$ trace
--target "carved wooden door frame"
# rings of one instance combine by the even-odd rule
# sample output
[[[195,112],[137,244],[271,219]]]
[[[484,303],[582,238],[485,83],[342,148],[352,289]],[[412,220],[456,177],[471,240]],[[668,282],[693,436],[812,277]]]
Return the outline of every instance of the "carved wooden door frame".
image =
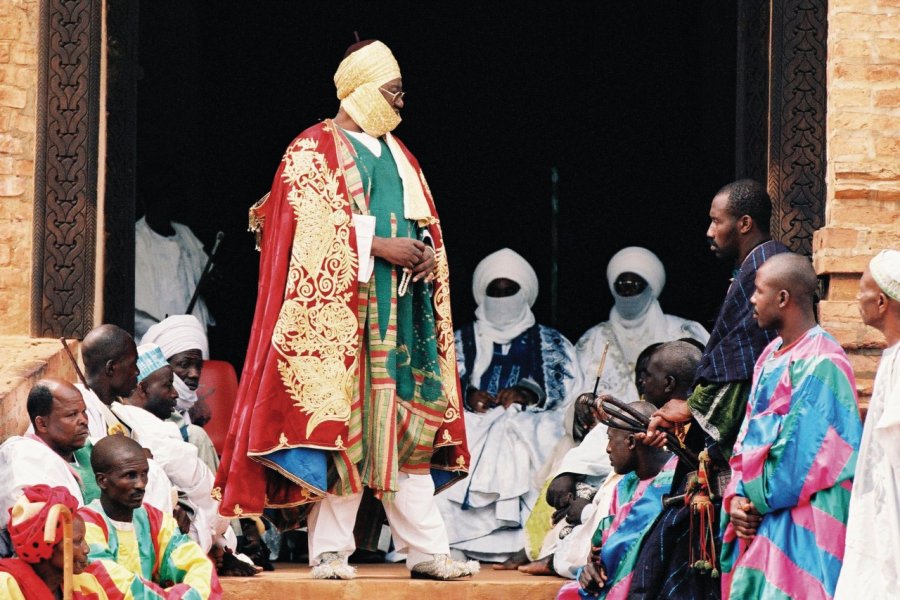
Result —
[[[765,181],[773,203],[772,235],[796,252],[811,255],[813,232],[824,225],[826,189],[826,147],[825,132],[826,116],[827,0],[738,0],[737,112],[736,135],[736,176]]]
[[[105,0],[40,0],[37,118],[33,234],[33,260],[31,318],[31,336],[81,338],[94,326],[95,270],[97,244],[104,244],[103,322],[115,323],[130,330],[133,325],[134,182],[137,16],[136,0],[106,0],[107,20],[107,45],[103,43],[101,27]],[[98,193],[101,68],[101,55],[107,48],[107,161],[105,167],[105,194],[104,227],[98,228]],[[99,230],[107,232],[104,240],[97,240]]]

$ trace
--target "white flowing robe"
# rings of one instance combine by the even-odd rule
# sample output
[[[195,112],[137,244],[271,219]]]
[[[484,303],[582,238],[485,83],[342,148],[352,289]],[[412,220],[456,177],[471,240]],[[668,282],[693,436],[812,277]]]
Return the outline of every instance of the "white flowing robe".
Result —
[[[851,496],[843,563],[834,598],[847,600],[863,598],[868,600],[900,598],[900,342],[885,350],[878,368],[861,442]]]
[[[562,348],[570,377],[565,380],[563,392],[551,409],[545,410],[530,407],[523,410],[516,404],[507,409],[498,406],[485,413],[465,412],[467,440],[471,456],[471,469],[468,478],[437,495],[436,500],[446,523],[451,548],[463,551],[470,558],[491,561],[501,561],[525,546],[524,526],[537,499],[540,488],[534,477],[551,456],[558,441],[565,436],[564,422],[567,411],[582,387],[572,344],[563,338]],[[462,377],[465,368],[461,361]]]
[[[11,436],[0,447],[0,529],[6,529],[9,519],[9,511],[22,494],[23,489],[28,486],[40,484],[65,487],[78,501],[79,506],[83,506],[83,498],[78,480],[70,467],[63,458],[42,442],[28,437]]]
[[[673,341],[682,338],[693,338],[705,345],[710,335],[699,323],[663,313],[657,302],[654,300],[646,314],[632,323],[616,316],[614,307],[610,321],[603,322],[587,330],[577,342],[576,347],[579,368],[587,391],[593,390],[601,358],[608,341],[609,349],[598,388],[599,394],[609,394],[621,401],[630,403],[639,400],[635,380],[635,363],[641,351],[653,343]]]
[[[157,320],[152,320],[137,312],[135,316],[135,339],[140,339],[150,326],[170,315],[184,314],[205,267],[208,257],[200,241],[186,225],[172,222],[176,234],[168,238],[153,231],[142,217],[135,225],[135,309]],[[203,300],[198,299],[192,314],[197,317],[204,329],[214,323]]]

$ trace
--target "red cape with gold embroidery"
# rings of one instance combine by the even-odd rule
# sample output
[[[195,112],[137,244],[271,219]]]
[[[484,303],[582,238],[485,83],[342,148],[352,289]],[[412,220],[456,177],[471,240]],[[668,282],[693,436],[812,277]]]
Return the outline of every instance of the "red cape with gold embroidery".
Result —
[[[267,198],[251,208],[251,229],[259,231],[260,265],[258,299],[236,403],[214,489],[223,517],[258,515],[267,507],[290,507],[320,500],[324,493],[358,492],[363,487],[353,462],[359,458],[346,450],[359,446],[362,431],[350,416],[360,406],[359,378],[362,326],[359,321],[358,260],[352,214],[367,210],[349,144],[341,131],[329,120],[305,130],[287,149]],[[434,203],[417,161],[401,143],[400,147],[419,176],[431,213],[426,223],[436,254],[433,306],[444,402],[422,409],[440,422],[433,444],[431,469],[444,473],[439,490],[466,476],[469,464],[451,318],[447,259]],[[331,459],[349,467],[350,481],[330,482],[331,490],[323,490],[281,468],[271,457],[290,447],[326,450]]]

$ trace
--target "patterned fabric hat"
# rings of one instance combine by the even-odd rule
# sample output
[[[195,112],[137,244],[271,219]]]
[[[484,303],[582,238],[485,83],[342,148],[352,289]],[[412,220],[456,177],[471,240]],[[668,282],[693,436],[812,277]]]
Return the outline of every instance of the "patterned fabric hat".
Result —
[[[8,530],[15,551],[18,557],[27,563],[34,564],[52,557],[54,546],[64,539],[64,520],[60,514],[65,511],[71,515],[78,507],[78,500],[63,486],[52,487],[42,484],[24,487],[23,494],[11,509]]]
[[[154,343],[147,343],[138,347],[138,354],[137,365],[139,369],[138,382],[142,381],[154,372],[164,367],[169,366],[160,346]]]

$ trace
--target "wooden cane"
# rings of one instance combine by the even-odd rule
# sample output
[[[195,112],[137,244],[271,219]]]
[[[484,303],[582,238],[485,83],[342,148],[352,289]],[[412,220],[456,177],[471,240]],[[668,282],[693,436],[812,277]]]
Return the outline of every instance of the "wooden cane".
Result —
[[[593,395],[596,396],[597,394],[601,378],[604,368],[610,344],[611,343],[607,342],[602,353],[596,376],[595,383],[593,390]]]
[[[73,365],[77,375],[82,384],[88,389],[91,389],[86,380],[85,376],[81,370],[70,348],[69,347],[65,338],[61,337],[59,339],[69,358]]]

